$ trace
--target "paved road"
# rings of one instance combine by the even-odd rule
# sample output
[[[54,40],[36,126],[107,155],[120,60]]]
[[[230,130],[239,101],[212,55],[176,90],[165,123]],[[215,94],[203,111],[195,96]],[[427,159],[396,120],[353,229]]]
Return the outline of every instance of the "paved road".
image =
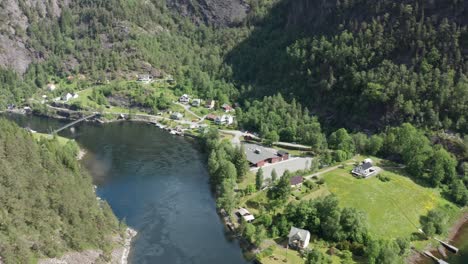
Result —
[[[272,164],[269,164],[263,167],[262,167],[264,178],[265,179],[270,179],[271,177],[271,172],[275,169],[277,173],[278,177],[281,177],[286,170],[293,172],[310,168],[312,158],[308,157],[305,158],[301,157],[293,157],[288,160]],[[259,168],[255,168],[250,170],[253,172],[256,173],[258,169]]]

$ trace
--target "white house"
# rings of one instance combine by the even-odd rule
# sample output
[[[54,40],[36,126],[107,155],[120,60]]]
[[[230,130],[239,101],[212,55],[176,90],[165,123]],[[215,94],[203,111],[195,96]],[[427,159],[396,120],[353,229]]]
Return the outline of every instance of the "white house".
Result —
[[[171,114],[170,118],[175,120],[179,120],[183,118],[183,115],[182,114],[178,112],[175,112]]]
[[[191,105],[195,107],[199,107],[201,104],[201,99],[193,99]]]
[[[294,227],[291,227],[288,237],[288,242],[289,246],[293,248],[302,249],[307,248],[308,245],[310,241],[310,232],[306,230]]]
[[[234,119],[233,116],[229,115],[223,115],[215,118],[215,123],[219,125],[220,125],[224,124],[229,125],[233,124]]]
[[[179,102],[182,103],[188,103],[190,100],[189,96],[186,94],[184,94],[179,98]]]
[[[73,98],[73,95],[69,93],[65,94],[62,98],[63,101],[68,101]]]
[[[153,79],[153,77],[149,75],[142,75],[138,77],[138,81],[141,82],[146,83],[150,83]]]
[[[72,95],[74,100],[75,99],[76,99],[80,96],[76,93],[73,93]]]
[[[357,176],[360,177],[366,178],[372,176],[375,171],[376,173],[376,169],[373,165],[373,161],[370,159],[365,159],[362,163],[357,166],[352,170],[352,174]]]
[[[239,208],[235,213],[238,217],[242,217],[246,222],[252,222],[255,218],[247,209],[243,208]]]

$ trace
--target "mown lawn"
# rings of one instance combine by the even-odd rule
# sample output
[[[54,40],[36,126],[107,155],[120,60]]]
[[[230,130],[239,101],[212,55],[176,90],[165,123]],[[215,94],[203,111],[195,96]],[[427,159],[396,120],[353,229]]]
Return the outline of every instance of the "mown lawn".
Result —
[[[446,200],[442,198],[438,190],[421,186],[412,181],[410,178],[387,171],[380,172],[391,179],[387,182],[383,182],[376,177],[368,179],[356,179],[350,173],[352,166],[347,166],[344,168],[334,170],[323,175],[328,190],[339,198],[341,206],[353,207],[366,212],[369,219],[369,229],[372,235],[382,238],[408,237],[411,233],[416,232],[420,226],[419,219],[421,215],[425,215],[428,211],[438,206],[446,208],[447,213],[452,217],[457,214],[457,207]]]

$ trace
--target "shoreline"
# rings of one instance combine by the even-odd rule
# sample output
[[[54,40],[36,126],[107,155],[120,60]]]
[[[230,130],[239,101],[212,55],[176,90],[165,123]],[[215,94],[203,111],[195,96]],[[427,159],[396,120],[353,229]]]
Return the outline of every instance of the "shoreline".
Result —
[[[455,240],[460,239],[458,237],[462,228],[466,225],[468,225],[468,211],[465,210],[461,215],[449,228],[448,235],[444,237],[446,242],[451,242]],[[418,251],[412,250],[412,253],[406,258],[406,262],[412,264],[417,264],[426,263],[422,261],[429,260],[429,259],[425,257]],[[432,253],[440,254],[439,250],[440,245],[435,246],[429,243],[422,251],[429,251]],[[442,250],[446,251],[445,249]]]
[[[128,264],[128,258],[130,253],[131,247],[131,243],[138,233],[137,231],[129,227],[127,227],[124,240],[123,250],[122,255],[120,259],[120,264]]]

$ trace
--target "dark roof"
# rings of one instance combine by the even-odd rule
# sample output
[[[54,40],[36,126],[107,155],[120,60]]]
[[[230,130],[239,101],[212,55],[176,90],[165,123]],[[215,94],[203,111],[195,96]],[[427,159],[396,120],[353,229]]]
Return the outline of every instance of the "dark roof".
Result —
[[[291,185],[295,185],[299,184],[303,182],[303,177],[301,176],[295,176],[291,178],[290,181]]]
[[[283,156],[289,154],[287,151],[283,150],[278,150],[277,152],[278,156]]]
[[[244,144],[245,154],[246,152],[246,158],[249,162],[253,164],[257,164],[258,162],[267,160],[271,158],[277,157],[276,154],[269,150],[259,145],[253,144]]]
[[[366,170],[372,167],[372,163],[368,162],[361,164],[360,166],[362,170]]]

